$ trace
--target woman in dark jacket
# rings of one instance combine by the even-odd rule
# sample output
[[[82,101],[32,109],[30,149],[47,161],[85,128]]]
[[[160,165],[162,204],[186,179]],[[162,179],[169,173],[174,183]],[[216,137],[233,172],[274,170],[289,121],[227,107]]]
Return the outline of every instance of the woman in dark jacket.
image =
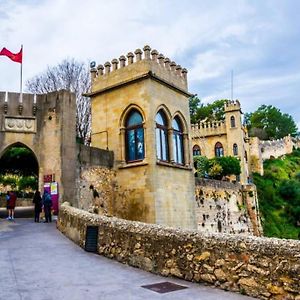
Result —
[[[34,211],[35,213],[34,222],[39,222],[40,216],[40,214],[42,210],[42,199],[39,191],[36,191],[34,195],[33,202],[35,206]]]

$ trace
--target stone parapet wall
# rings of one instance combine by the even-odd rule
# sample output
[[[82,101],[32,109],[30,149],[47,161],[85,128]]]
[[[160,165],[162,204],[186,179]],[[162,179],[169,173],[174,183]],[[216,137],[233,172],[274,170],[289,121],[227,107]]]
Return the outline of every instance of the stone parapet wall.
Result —
[[[86,228],[89,225],[99,226],[98,245],[98,253],[105,256],[141,269],[166,276],[173,276],[191,281],[208,283],[226,290],[238,292],[262,299],[300,299],[299,277],[300,273],[300,241],[269,238],[247,237],[225,234],[206,234],[195,231],[175,229],[156,225],[135,222],[95,215],[69,206],[65,204],[61,208],[57,224],[58,229],[77,244],[84,248]]]

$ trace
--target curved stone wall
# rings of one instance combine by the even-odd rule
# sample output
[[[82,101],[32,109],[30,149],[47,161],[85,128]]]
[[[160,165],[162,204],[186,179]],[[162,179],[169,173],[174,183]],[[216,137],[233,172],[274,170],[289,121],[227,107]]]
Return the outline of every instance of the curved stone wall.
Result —
[[[95,215],[69,206],[65,203],[61,208],[57,225],[59,230],[81,247],[85,247],[85,234],[87,225],[99,225],[98,248],[98,253],[105,256],[116,260],[148,271],[166,276],[173,276],[191,281],[208,283],[224,289],[250,295],[262,299],[293,299],[300,300],[300,242],[292,240],[283,240],[271,238],[249,237],[225,234],[204,234],[196,231],[175,229],[149,224]]]

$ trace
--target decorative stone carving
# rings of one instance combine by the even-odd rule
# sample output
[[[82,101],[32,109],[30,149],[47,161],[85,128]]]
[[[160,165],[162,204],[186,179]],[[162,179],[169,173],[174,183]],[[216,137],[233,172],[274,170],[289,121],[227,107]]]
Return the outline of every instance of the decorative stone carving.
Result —
[[[25,118],[9,117],[5,117],[4,122],[4,130],[7,131],[20,132],[24,132],[29,133],[27,132],[35,133],[36,131],[36,119],[34,118]]]

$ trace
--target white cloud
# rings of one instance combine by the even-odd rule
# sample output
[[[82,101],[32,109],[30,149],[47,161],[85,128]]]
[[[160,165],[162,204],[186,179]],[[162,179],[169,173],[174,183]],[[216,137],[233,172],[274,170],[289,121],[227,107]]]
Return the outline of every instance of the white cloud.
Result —
[[[295,84],[293,78],[295,71],[291,71],[285,67],[280,77],[276,74],[271,74],[268,68],[272,68],[285,54],[288,62],[288,53],[284,48],[281,52],[277,49],[287,42],[286,50],[296,49],[298,45],[295,38],[298,37],[299,19],[290,15],[298,10],[294,1],[272,1],[254,2],[246,0],[211,1],[147,0],[134,1],[130,0],[85,0],[26,0],[0,0],[0,26],[1,46],[16,52],[20,50],[20,44],[24,43],[24,81],[45,69],[47,65],[55,65],[66,57],[74,57],[84,61],[93,60],[102,63],[148,44],[190,70],[189,77],[194,92],[206,99],[230,97],[230,70],[234,69],[238,83],[235,94],[246,99],[246,108],[249,102],[259,104],[268,93],[276,96],[285,95],[295,100]],[[0,56],[0,90],[19,90],[19,65],[10,61],[6,58]],[[300,68],[299,53],[297,57],[293,57],[295,70]],[[295,105],[289,105],[287,109],[292,109]],[[209,88],[202,85],[209,84]]]

